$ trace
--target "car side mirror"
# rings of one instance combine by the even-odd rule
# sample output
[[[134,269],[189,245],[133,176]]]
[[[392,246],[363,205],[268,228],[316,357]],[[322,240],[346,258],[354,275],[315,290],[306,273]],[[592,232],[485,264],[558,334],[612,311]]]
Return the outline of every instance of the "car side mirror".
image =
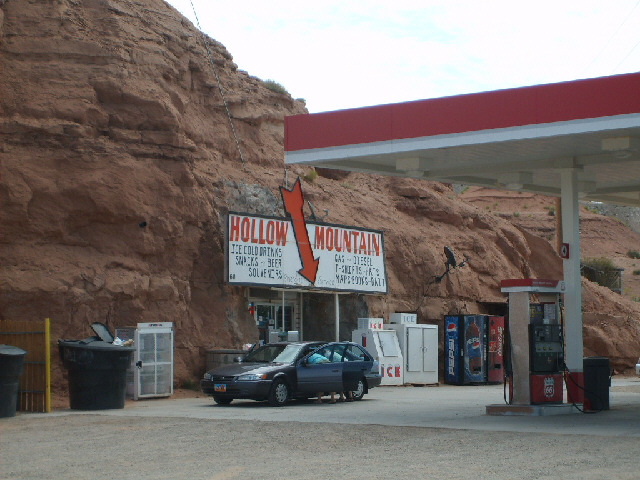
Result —
[[[308,360],[309,359],[305,358],[300,361],[300,365],[304,367],[308,367]]]
[[[242,358],[242,356],[238,356],[233,358],[233,362],[238,363],[242,363],[243,356]]]

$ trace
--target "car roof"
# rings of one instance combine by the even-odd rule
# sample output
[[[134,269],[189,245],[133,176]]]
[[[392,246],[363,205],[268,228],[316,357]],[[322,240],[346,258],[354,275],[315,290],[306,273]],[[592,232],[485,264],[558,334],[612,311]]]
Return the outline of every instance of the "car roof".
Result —
[[[273,342],[264,344],[263,346],[272,345],[278,345],[282,346],[287,345],[319,345],[317,346],[332,344],[342,344],[359,345],[355,343],[350,341],[339,341],[335,342],[325,341],[298,341],[292,342],[283,341],[279,342]]]

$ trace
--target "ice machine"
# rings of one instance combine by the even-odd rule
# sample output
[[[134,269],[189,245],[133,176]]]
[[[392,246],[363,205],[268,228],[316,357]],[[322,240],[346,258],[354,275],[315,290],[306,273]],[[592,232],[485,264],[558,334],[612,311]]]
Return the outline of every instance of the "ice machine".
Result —
[[[382,378],[381,385],[404,385],[404,365],[402,353],[395,330],[383,328],[383,319],[379,318],[366,319],[358,318],[358,326],[368,328],[359,328],[352,332],[352,341],[363,346],[379,363],[379,368]]]

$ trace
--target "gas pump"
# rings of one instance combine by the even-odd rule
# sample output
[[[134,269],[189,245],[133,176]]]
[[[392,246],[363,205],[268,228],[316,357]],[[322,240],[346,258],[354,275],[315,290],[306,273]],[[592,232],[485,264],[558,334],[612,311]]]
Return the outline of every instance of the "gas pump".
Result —
[[[562,370],[563,359],[562,336],[561,326],[556,324],[552,325],[541,325],[529,324],[530,386],[531,404],[552,403],[563,403],[562,383],[563,379]]]
[[[510,340],[506,354],[509,361],[508,375],[510,404],[515,405],[555,404],[563,402],[563,337],[562,326],[559,321],[560,315],[560,296],[565,290],[564,282],[555,280],[533,279],[512,279],[501,281],[501,291],[509,294],[509,306],[508,329]]]

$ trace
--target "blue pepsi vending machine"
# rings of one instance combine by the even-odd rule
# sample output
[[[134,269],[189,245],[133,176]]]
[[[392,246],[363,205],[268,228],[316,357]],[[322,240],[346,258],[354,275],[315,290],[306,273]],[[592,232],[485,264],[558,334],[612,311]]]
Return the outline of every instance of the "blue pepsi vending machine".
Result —
[[[458,385],[487,383],[487,325],[488,317],[484,315],[458,315],[444,317],[444,383]]]

